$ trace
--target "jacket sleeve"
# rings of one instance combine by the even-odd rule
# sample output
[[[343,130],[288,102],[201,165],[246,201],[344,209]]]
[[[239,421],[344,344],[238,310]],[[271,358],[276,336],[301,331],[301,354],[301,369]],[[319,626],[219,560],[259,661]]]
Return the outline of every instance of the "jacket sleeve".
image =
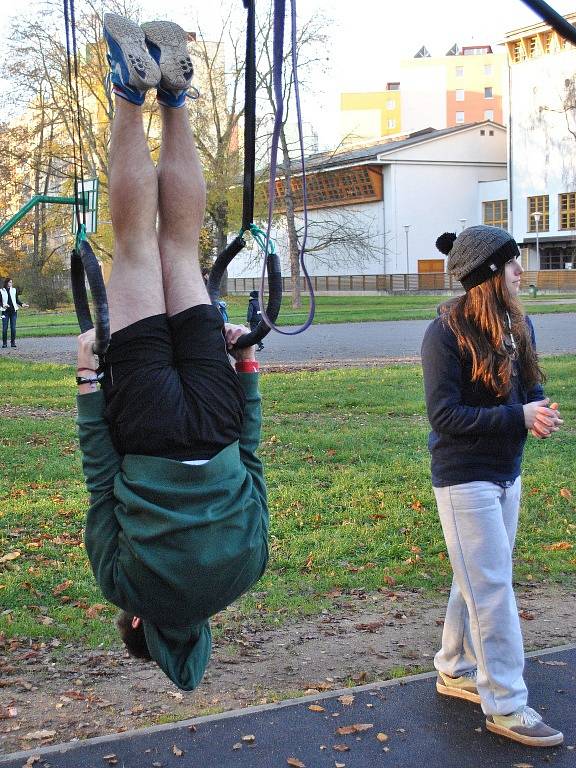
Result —
[[[430,423],[435,432],[455,435],[481,436],[486,434],[499,435],[521,435],[526,431],[522,404],[502,404],[489,407],[465,405],[462,401],[462,362],[456,339],[442,319],[438,318],[429,325],[424,338],[421,351],[427,412]]]
[[[527,393],[527,402],[533,402],[545,399],[545,395],[543,387],[541,383],[536,383]],[[536,351],[536,343],[534,327],[530,318],[526,315],[526,322],[528,326],[531,341],[534,348]]]
[[[267,511],[267,496],[262,463],[256,454],[261,438],[261,398],[258,386],[258,380],[259,374],[239,372],[238,376],[246,398],[243,426],[239,441],[240,453],[242,461],[252,478],[254,487],[262,505],[263,510]]]
[[[117,502],[114,495],[114,480],[121,467],[121,458],[114,448],[106,421],[103,416],[104,402],[102,391],[78,396],[77,400],[78,412],[77,422],[83,469],[90,500],[84,535],[86,550],[95,576],[105,596],[112,602],[118,604],[115,575],[118,555],[118,537],[121,530],[116,517],[115,510]]]

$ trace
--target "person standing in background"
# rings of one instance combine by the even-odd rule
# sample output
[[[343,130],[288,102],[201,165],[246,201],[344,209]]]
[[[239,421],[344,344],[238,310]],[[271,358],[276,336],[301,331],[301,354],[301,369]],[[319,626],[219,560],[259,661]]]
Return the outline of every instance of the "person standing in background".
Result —
[[[29,305],[20,301],[17,290],[13,285],[12,278],[8,277],[3,281],[3,286],[0,290],[0,301],[2,317],[2,347],[7,349],[7,341],[8,325],[10,325],[11,343],[11,348],[16,348],[16,326],[17,314],[19,307],[27,308]]]

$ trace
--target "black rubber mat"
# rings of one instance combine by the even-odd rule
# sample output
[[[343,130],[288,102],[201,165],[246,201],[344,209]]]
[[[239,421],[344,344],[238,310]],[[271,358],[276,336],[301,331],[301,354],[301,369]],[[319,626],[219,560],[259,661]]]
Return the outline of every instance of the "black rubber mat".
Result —
[[[486,731],[480,707],[464,701],[442,697],[436,693],[434,676],[346,690],[344,699],[342,693],[247,710],[114,736],[61,745],[46,750],[14,754],[0,758],[1,768],[20,768],[25,765],[43,768],[104,768],[109,764],[124,768],[281,768],[287,766],[311,768],[487,768],[539,767],[576,768],[576,648],[538,655],[527,660],[526,673],[531,705],[539,711],[549,723],[563,731],[566,743],[557,748],[529,748],[498,737]],[[40,761],[25,763],[32,755],[39,755]]]

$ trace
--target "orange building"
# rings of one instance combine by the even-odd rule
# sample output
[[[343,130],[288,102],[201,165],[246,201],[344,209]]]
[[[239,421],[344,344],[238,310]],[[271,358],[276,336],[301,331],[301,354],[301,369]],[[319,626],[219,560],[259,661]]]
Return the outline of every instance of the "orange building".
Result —
[[[400,81],[388,83],[382,92],[350,92],[341,94],[341,140],[344,145],[399,134],[407,134],[429,127],[439,129],[488,120],[501,124],[507,122],[503,109],[507,77],[507,64],[505,51],[494,52],[489,44],[459,47],[455,46],[444,56],[432,56],[423,45],[413,58],[400,61]]]

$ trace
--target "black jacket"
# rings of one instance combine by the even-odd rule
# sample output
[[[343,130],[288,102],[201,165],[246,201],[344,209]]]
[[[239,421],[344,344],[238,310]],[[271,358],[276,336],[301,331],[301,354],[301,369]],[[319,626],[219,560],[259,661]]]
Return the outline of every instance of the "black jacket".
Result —
[[[487,481],[502,483],[513,481],[519,474],[524,445],[527,435],[522,404],[545,398],[540,384],[528,391],[523,383],[521,373],[516,363],[511,391],[506,398],[498,398],[479,382],[471,383],[471,361],[468,356],[462,357],[455,337],[442,316],[435,319],[427,328],[421,350],[427,411],[432,430],[429,437],[433,485],[438,487],[476,481]],[[527,322],[534,342],[534,334],[532,324],[527,316]]]

